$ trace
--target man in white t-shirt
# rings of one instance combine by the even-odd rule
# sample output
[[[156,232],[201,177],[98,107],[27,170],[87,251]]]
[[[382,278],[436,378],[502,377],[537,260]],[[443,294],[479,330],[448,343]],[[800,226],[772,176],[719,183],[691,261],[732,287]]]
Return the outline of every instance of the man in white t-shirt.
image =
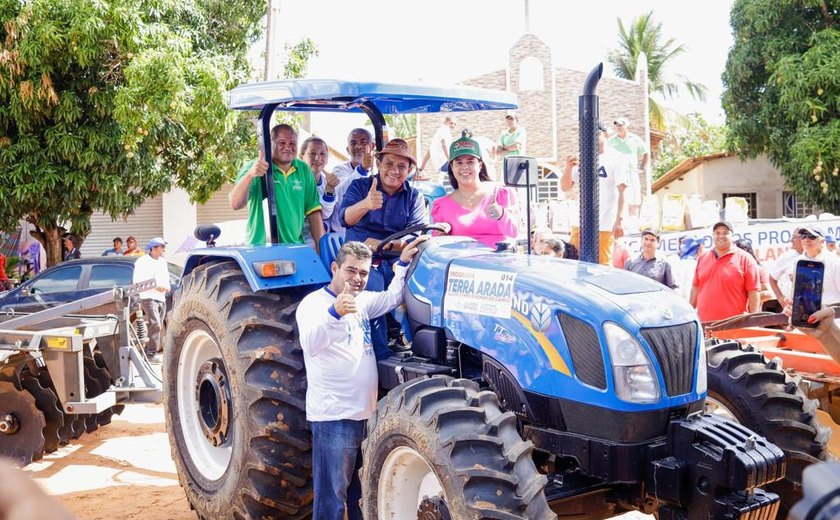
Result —
[[[333,173],[340,181],[344,181],[348,177],[355,171],[360,170],[369,170],[371,161],[370,156],[371,152],[374,148],[373,139],[369,131],[363,128],[354,128],[348,135],[346,149],[351,160],[334,167]],[[367,156],[368,160],[364,160]]]
[[[140,305],[148,325],[149,340],[145,347],[146,355],[150,362],[159,364],[161,360],[159,353],[161,338],[161,328],[166,310],[165,295],[170,289],[168,265],[164,257],[166,243],[160,236],[150,240],[147,246],[148,254],[138,257],[134,265],[133,278],[133,283],[154,279],[157,284],[156,288],[140,293]]]
[[[407,265],[416,254],[417,248],[427,237],[420,237],[402,250],[399,261],[394,265],[394,277],[386,292],[372,292],[364,290],[371,270],[371,249],[363,243],[351,241],[343,245],[331,267],[332,279],[329,285],[306,296],[297,307],[296,316],[307,375],[306,415],[312,429],[314,507],[312,517],[321,520],[344,520],[345,512],[350,520],[362,519],[360,507],[361,489],[358,474],[361,464],[361,443],[364,438],[366,421],[374,414],[377,398],[378,376],[369,320],[384,315],[401,303]]]
[[[438,177],[442,172],[446,172],[449,161],[449,148],[453,140],[452,131],[457,125],[455,118],[451,116],[446,116],[442,124],[436,131],[430,141],[429,148],[423,158],[418,172],[424,172],[427,164],[430,160],[433,168],[432,174]],[[433,180],[438,180],[434,177]]]
[[[779,304],[784,307],[785,297],[791,294],[792,286],[792,276],[794,267],[796,262],[799,258],[803,251],[803,247],[800,233],[802,228],[797,228],[792,231],[790,243],[790,248],[777,258],[773,264],[768,270],[769,284],[776,297]]]
[[[628,131],[630,123],[627,118],[621,117],[612,122],[616,134],[607,141],[607,147],[613,149],[617,152],[630,156],[635,166],[629,178],[630,182],[626,194],[626,201],[629,215],[636,216],[641,205],[641,193],[640,176],[645,176],[649,162],[649,155],[646,143],[638,136]]]
[[[823,235],[820,230],[812,226],[806,226],[799,230],[803,248],[802,254],[794,261],[792,271],[794,278],[796,261],[801,260],[814,260],[824,263],[822,294],[822,305],[829,305],[840,304],[840,259],[834,254],[827,251],[823,246]],[[793,290],[787,295],[792,298]]]
[[[599,263],[603,265],[611,265],[614,240],[624,235],[622,223],[625,213],[625,190],[629,183],[629,178],[633,165],[631,160],[626,156],[606,149],[606,135],[602,128],[599,134],[599,167],[597,172],[599,184]],[[579,179],[578,157],[574,156],[568,156],[563,174],[561,178],[561,188],[565,191],[569,191]],[[571,241],[575,247],[579,249],[580,239],[580,230],[579,226],[572,226],[571,235]]]

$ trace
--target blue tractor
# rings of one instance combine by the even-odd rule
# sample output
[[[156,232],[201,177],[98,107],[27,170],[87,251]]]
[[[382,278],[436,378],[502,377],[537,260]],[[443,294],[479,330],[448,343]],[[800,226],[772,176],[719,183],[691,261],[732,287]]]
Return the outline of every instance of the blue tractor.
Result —
[[[674,292],[646,278],[588,263],[493,251],[466,237],[434,236],[410,265],[405,291],[405,332],[412,339],[411,348],[379,363],[381,398],[364,444],[363,509],[369,519],[495,519],[606,518],[630,509],[658,514],[660,518],[775,518],[780,496],[759,489],[784,477],[785,455],[776,445],[735,421],[703,413],[708,387],[703,331],[694,310]],[[312,501],[311,440],[305,417],[306,374],[295,324],[295,308],[304,295],[328,282],[329,246],[319,258],[309,246],[277,245],[195,250],[187,261],[166,334],[164,386],[168,430],[179,478],[200,518],[310,518]],[[230,108],[260,111],[262,135],[267,136],[273,111],[363,111],[373,121],[378,149],[383,145],[383,114],[510,109],[517,105],[510,93],[469,88],[437,89],[416,86],[305,80],[248,84],[231,91]],[[737,360],[748,352],[733,347],[719,348],[717,379],[730,379],[755,394],[769,384],[794,399],[783,374],[761,363],[761,380],[747,388]],[[804,430],[814,418],[779,395],[769,396],[790,430]],[[509,159],[505,182],[528,184],[533,159]],[[417,235],[438,229],[434,224],[405,230],[399,236]],[[739,396],[720,397],[737,417]],[[759,428],[771,419],[755,419]],[[262,144],[270,162],[270,145]],[[270,210],[274,193],[267,189]]]

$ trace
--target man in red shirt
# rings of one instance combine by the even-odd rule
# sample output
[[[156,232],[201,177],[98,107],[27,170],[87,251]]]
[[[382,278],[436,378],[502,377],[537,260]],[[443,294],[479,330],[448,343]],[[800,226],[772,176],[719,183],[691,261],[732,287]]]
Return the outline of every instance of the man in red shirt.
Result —
[[[720,221],[713,226],[713,249],[701,255],[698,261],[689,302],[697,309],[701,322],[715,321],[747,312],[757,312],[760,307],[760,280],[758,264],[751,256],[734,245],[732,236],[733,228],[732,224],[726,221]]]

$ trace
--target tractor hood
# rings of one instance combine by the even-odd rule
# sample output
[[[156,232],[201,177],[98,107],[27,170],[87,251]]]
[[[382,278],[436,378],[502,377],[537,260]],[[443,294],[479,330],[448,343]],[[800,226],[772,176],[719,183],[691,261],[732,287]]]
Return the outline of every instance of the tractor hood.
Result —
[[[608,320],[611,314],[629,315],[636,323],[635,327],[657,327],[696,320],[696,313],[680,295],[659,283],[634,273],[573,260],[563,260],[546,257],[494,252],[471,241],[432,244],[424,251],[408,283],[408,289],[414,296],[421,295],[433,307],[432,316],[449,311],[470,312],[504,318],[510,314],[505,308],[523,308],[532,301],[549,302],[558,309],[580,315],[589,315],[594,322]]]
[[[625,271],[577,261],[493,251],[472,240],[454,237],[436,237],[429,242],[410,269],[405,292],[406,309],[412,331],[443,329],[448,340],[479,350],[484,361],[503,367],[523,390],[546,396],[561,396],[605,410],[643,411],[686,406],[701,399],[705,384],[695,367],[702,365],[700,342],[702,334],[696,313],[678,293],[650,279]],[[660,392],[657,398],[642,402],[623,401],[616,395],[616,383],[606,332],[620,329],[633,338],[657,367],[655,376]]]

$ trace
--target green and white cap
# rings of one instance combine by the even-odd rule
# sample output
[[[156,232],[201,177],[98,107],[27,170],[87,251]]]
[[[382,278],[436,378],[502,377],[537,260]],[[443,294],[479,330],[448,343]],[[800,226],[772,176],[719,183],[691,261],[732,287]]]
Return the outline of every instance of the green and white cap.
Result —
[[[479,143],[471,138],[471,132],[466,129],[462,131],[462,136],[458,139],[452,142],[450,146],[450,162],[458,157],[465,155],[471,155],[479,159],[482,159]]]

